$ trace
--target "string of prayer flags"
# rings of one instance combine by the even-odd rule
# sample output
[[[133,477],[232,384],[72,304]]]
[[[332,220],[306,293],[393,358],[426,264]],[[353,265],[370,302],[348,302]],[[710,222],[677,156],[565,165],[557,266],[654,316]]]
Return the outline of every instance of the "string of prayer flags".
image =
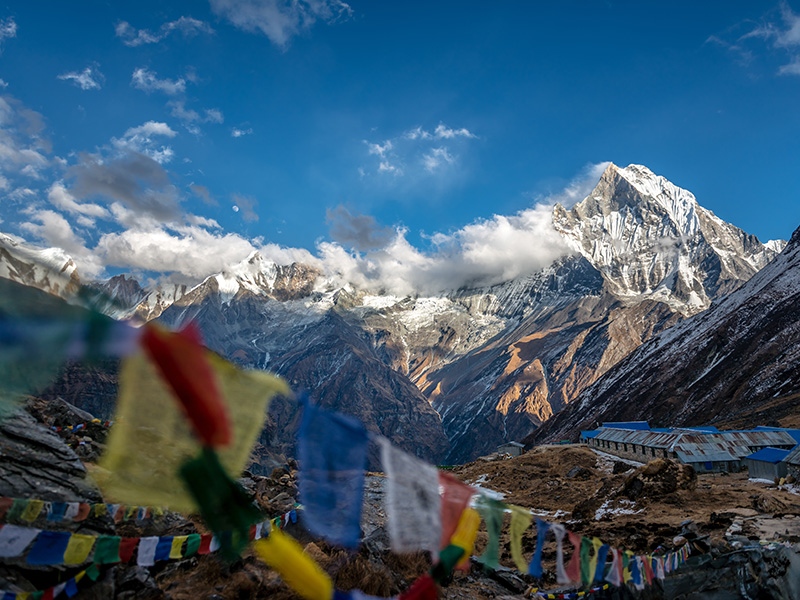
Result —
[[[439,548],[443,549],[449,545],[451,539],[459,524],[462,515],[475,493],[474,488],[463,483],[451,474],[439,470],[439,484],[442,489],[441,501],[441,537]]]
[[[363,496],[364,475],[367,459],[368,434],[359,420],[322,409],[303,398],[303,414],[298,435],[298,457],[301,467],[298,475],[300,500],[305,508],[305,523],[310,531],[336,544],[349,548],[358,547],[361,533],[360,520]]]
[[[386,500],[387,525],[392,549],[397,552],[409,552],[417,550],[428,550],[435,555],[439,548],[441,539],[441,501],[439,493],[439,474],[436,468],[394,447],[388,439],[382,437],[377,439],[381,449],[382,464],[387,477]]]
[[[506,507],[502,502],[481,494],[478,499],[476,507],[486,524],[488,535],[488,540],[486,548],[480,560],[486,568],[495,569],[499,566],[499,539],[502,528],[504,512]]]
[[[511,513],[510,536],[510,547],[513,560],[519,571],[523,572],[527,571],[528,565],[522,554],[522,537],[524,533],[531,525],[533,518],[530,511],[517,506],[509,506]]]
[[[191,321],[182,331],[170,332],[153,325],[145,326],[141,341],[143,347],[181,404],[186,417],[190,420],[202,444],[212,447],[225,446],[231,443],[233,433],[227,410],[214,372],[207,359],[208,351],[202,344],[199,331]]]
[[[114,428],[110,429],[106,451],[98,464],[103,470],[97,478],[106,496],[131,505],[157,505],[183,512],[196,510],[196,505],[179,475],[180,466],[201,454],[201,446],[167,384],[144,354],[137,353],[123,360],[120,372],[120,389]],[[232,444],[218,450],[219,462],[231,477],[238,477],[247,464],[252,446],[263,427],[269,401],[277,394],[289,394],[289,388],[283,380],[262,372],[242,370],[207,350],[206,359],[214,373],[224,397],[230,399],[227,408],[233,428]]]
[[[278,529],[272,529],[267,536],[255,542],[253,546],[258,556],[268,565],[280,574],[283,579],[298,595],[307,600],[327,600],[333,598],[333,585],[330,578],[309,555],[305,554],[298,542]]]

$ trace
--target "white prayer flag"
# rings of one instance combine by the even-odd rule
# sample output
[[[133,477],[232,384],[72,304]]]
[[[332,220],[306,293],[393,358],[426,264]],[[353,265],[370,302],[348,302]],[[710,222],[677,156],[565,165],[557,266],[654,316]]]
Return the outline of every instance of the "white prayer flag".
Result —
[[[439,476],[436,468],[396,448],[385,438],[379,438],[383,466],[387,477],[386,503],[388,528],[392,549],[398,552],[406,552],[420,550],[429,550],[434,554],[438,552],[441,533],[441,501],[439,493]]]
[[[21,555],[32,541],[38,536],[40,530],[35,528],[23,527],[12,525],[4,525],[0,531],[0,558],[4,558],[15,557]]]

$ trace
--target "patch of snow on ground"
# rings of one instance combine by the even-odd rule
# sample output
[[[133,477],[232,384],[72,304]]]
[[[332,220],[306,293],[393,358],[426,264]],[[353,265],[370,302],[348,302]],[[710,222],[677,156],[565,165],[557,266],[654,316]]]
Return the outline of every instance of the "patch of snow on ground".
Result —
[[[774,484],[774,481],[769,479],[757,478],[751,478],[750,477],[749,482],[758,483],[770,484],[770,485]]]
[[[607,515],[629,515],[643,513],[643,509],[635,510],[635,502],[623,499],[617,501],[618,506],[614,507],[612,505],[614,500],[608,499],[603,504],[595,513],[595,520],[599,520]]]
[[[613,468],[614,462],[622,462],[636,468],[641,467],[644,463],[628,459],[615,456],[598,450],[594,448],[591,448],[597,456],[597,468],[609,474],[613,473]]]

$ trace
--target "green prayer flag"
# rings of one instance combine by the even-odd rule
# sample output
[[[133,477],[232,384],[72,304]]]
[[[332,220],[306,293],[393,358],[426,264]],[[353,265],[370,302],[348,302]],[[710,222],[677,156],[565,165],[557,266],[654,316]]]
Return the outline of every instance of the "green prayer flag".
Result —
[[[580,568],[581,580],[584,586],[588,586],[593,579],[594,572],[591,569],[591,552],[593,547],[592,540],[586,536],[584,536],[581,541],[580,552]]]
[[[485,568],[496,569],[499,565],[499,539],[502,528],[504,510],[507,507],[501,502],[484,496],[480,496],[476,505],[477,509],[486,523],[489,538],[486,549],[480,559]]]
[[[186,548],[185,557],[190,557],[197,553],[199,549],[201,542],[201,535],[195,533],[188,536],[186,543]]]
[[[93,564],[88,567],[86,571],[86,575],[91,581],[95,581],[99,578],[100,574],[99,568],[98,568],[97,564]]]
[[[220,552],[226,558],[234,560],[248,544],[250,526],[262,518],[260,511],[256,508],[243,488],[229,476],[222,466],[216,453],[212,448],[204,447],[199,456],[184,463],[180,470],[180,475],[199,508],[204,521],[221,540]],[[222,535],[228,531],[230,535]]]
[[[27,507],[28,503],[28,500],[18,498],[14,500],[12,505],[8,511],[6,518],[8,522],[12,522],[21,520],[21,516]]]
[[[451,544],[439,552],[439,562],[431,569],[431,575],[437,583],[444,585],[450,578],[454,569],[458,564],[465,553],[464,548]]]
[[[121,540],[121,536],[114,536],[100,535],[97,540],[93,560],[95,564],[108,564],[122,562],[119,553]]]

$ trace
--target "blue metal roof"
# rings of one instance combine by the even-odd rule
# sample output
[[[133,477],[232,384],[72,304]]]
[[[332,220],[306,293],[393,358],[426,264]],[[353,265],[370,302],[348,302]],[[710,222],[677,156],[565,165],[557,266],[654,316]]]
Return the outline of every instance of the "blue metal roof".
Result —
[[[789,455],[790,451],[770,447],[766,447],[746,457],[746,459],[775,464],[781,462]]]
[[[584,431],[581,431],[580,437],[583,439],[591,439],[597,436],[600,432],[600,430],[588,430]]]
[[[718,428],[714,426],[695,426],[691,427],[686,427],[682,428],[685,429],[702,432],[709,433],[715,433],[720,432]]]
[[[649,430],[650,428],[648,421],[634,421],[632,422],[606,422],[602,423],[602,427],[609,428],[618,429],[641,430]]]

